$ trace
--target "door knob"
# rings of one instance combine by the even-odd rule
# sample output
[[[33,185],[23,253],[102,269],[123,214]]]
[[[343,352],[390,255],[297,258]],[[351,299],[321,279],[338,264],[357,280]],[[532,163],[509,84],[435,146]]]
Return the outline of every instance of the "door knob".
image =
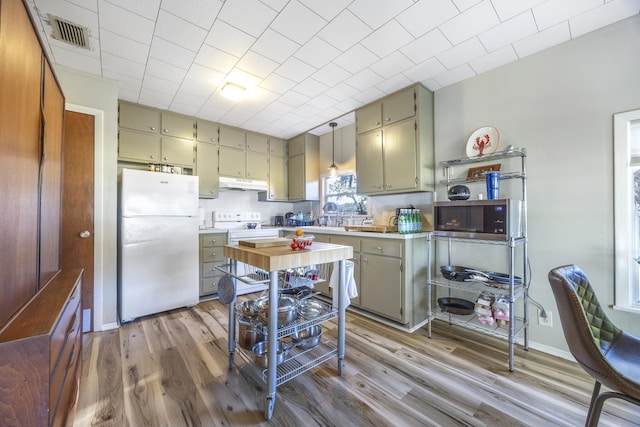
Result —
[[[92,235],[91,234],[88,230],[83,230],[85,231],[80,232],[79,236],[84,239],[88,238]]]

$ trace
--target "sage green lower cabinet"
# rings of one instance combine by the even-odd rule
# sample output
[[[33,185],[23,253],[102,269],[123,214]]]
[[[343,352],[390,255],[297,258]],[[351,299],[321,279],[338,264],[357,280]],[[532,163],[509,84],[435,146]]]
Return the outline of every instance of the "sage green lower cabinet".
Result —
[[[199,252],[200,274],[200,297],[207,296],[218,292],[218,283],[224,273],[214,268],[218,265],[224,264],[226,260],[223,253],[223,248],[227,241],[226,233],[208,233],[204,234],[200,234],[200,248]]]
[[[404,290],[403,259],[403,243],[399,241],[392,241],[377,239],[363,239],[362,243],[361,268],[361,307],[372,312],[405,324],[404,318],[403,296]]]

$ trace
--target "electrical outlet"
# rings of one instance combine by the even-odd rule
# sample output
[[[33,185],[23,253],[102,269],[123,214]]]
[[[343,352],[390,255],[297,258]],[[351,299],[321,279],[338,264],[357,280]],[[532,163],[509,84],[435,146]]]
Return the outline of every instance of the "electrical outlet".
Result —
[[[550,311],[546,311],[546,318],[541,316],[542,312],[538,309],[538,324],[543,326],[552,327],[553,325],[553,319],[552,312]]]

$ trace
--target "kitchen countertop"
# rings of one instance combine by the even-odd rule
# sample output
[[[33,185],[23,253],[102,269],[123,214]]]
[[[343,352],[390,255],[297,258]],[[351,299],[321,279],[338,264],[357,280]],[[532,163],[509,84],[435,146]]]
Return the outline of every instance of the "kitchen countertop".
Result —
[[[429,231],[418,233],[404,234],[400,234],[396,232],[385,233],[377,232],[347,231],[342,227],[332,227],[310,226],[303,226],[299,227],[283,227],[282,229],[285,233],[290,232],[294,232],[298,229],[302,229],[305,233],[326,234],[336,234],[350,236],[377,238],[401,240],[409,240],[428,236],[433,232]]]
[[[219,234],[226,234],[228,230],[227,229],[213,228],[206,228],[202,229],[199,229],[199,234],[214,234],[212,233]]]

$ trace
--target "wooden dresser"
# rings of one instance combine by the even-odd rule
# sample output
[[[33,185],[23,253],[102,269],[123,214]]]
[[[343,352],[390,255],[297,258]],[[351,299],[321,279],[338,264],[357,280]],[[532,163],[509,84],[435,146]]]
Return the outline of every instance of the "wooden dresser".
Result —
[[[82,269],[74,269],[60,272],[29,301],[0,331],[0,426],[64,426],[73,424],[81,374],[82,346],[81,286]]]

